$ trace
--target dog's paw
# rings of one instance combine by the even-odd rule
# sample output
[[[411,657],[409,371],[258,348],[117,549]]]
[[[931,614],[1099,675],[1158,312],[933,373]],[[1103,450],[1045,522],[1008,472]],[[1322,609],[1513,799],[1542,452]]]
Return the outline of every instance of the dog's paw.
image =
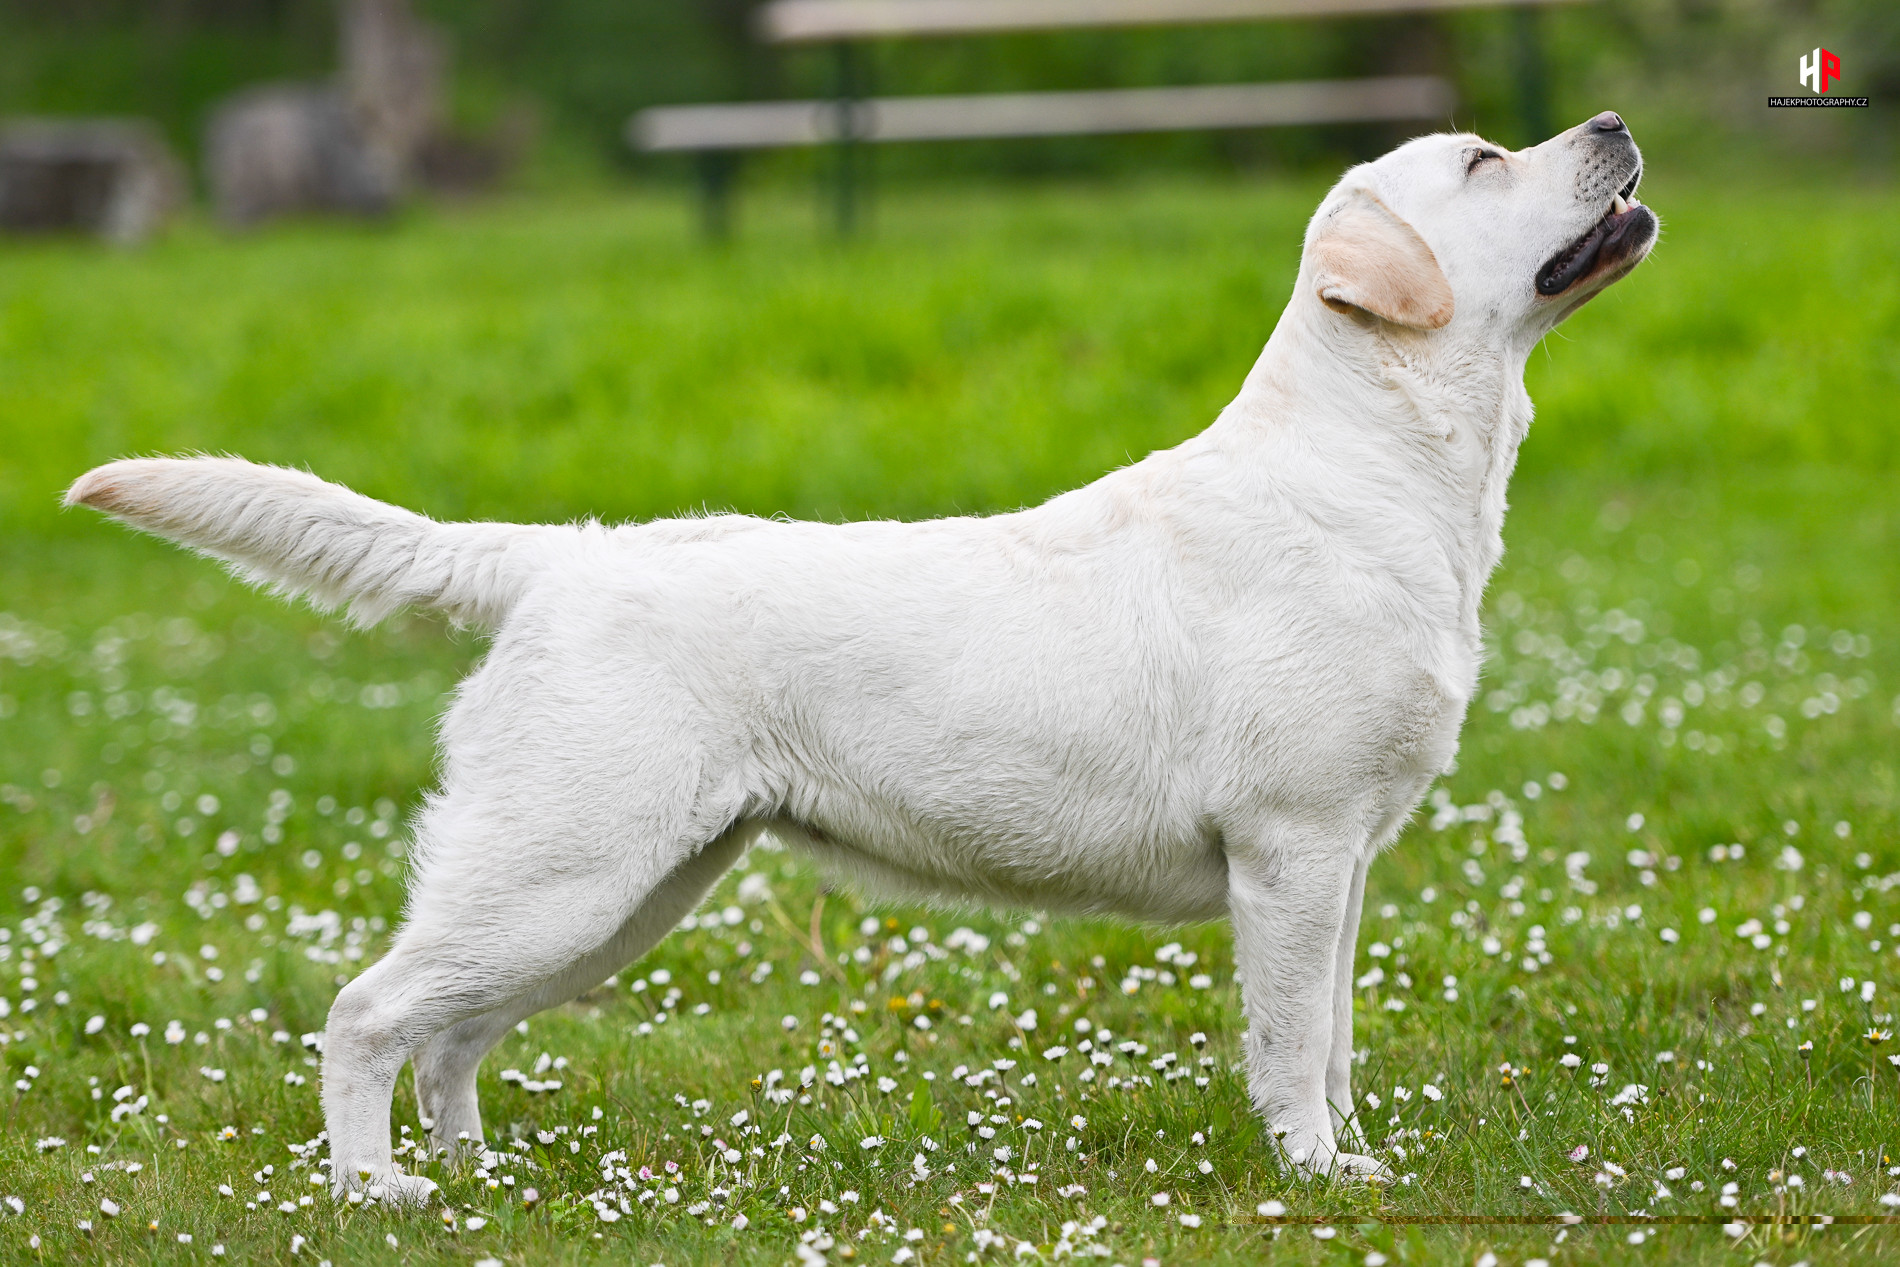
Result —
[[[1314,1145],[1309,1149],[1295,1149],[1286,1155],[1286,1164],[1293,1173],[1303,1179],[1314,1180],[1389,1182],[1393,1176],[1385,1165],[1374,1157]]]
[[[480,1136],[471,1138],[465,1132],[452,1139],[441,1135],[428,1136],[427,1154],[453,1165],[471,1162],[486,1166],[493,1166],[499,1160]]]
[[[354,1176],[354,1181],[337,1182],[332,1188],[332,1197],[355,1204],[379,1204],[401,1208],[418,1208],[430,1203],[440,1186],[426,1177],[390,1171],[386,1173]]]
[[[1383,1184],[1391,1182],[1394,1177],[1388,1167],[1374,1157],[1341,1151],[1334,1153],[1330,1160],[1330,1168],[1325,1171],[1330,1177],[1339,1180],[1357,1180]]]

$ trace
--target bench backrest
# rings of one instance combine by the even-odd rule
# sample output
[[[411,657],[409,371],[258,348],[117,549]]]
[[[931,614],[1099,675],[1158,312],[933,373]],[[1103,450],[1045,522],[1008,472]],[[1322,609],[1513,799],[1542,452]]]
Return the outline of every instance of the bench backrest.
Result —
[[[759,9],[759,35],[771,43],[800,43],[878,38],[949,36],[1072,28],[1223,23],[1273,19],[1391,14],[1510,5],[1568,3],[1574,0],[775,0]]]

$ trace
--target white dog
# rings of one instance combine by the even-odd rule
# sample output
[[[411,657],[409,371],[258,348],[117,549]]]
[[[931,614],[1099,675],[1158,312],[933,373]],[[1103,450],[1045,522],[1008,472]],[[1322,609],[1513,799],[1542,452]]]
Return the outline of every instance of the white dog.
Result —
[[[442,1145],[482,1139],[474,1073],[483,1055],[519,1020],[589,989],[660,941],[763,831],[794,844],[838,874],[883,890],[1170,922],[1229,917],[1234,928],[1251,1096],[1297,1169],[1378,1175],[1379,1162],[1340,1149],[1351,1111],[1352,967],[1366,869],[1450,761],[1480,667],[1480,599],[1500,552],[1507,479],[1532,414],[1521,371],[1540,338],[1648,254],[1659,226],[1633,195],[1642,161],[1623,120],[1607,112],[1536,147],[1512,153],[1470,135],[1429,135],[1345,174],[1311,220],[1294,296],[1236,399],[1203,434],[1033,509],[993,517],[832,525],[721,516],[615,527],[440,524],[298,472],[226,459],[121,460],[81,476],[67,497],[225,561],[239,575],[373,621],[409,603],[494,631],[492,650],[443,719],[443,783],[417,821],[410,910],[388,954],[342,990],[328,1018],[323,1095],[336,1191],[420,1202],[434,1185],[391,1165],[389,1118],[394,1080],[412,1058],[424,1121]]]

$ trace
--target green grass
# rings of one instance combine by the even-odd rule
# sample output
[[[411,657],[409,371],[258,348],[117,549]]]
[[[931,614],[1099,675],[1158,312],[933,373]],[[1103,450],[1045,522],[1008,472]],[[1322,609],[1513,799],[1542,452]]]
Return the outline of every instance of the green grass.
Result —
[[[822,1224],[831,1261],[986,1262],[1100,1245],[1106,1261],[1474,1261],[1866,1262],[1897,1247],[1888,1228],[1756,1229],[1738,1243],[1716,1227],[1538,1227],[1271,1229],[1242,1221],[1268,1200],[1297,1213],[1721,1214],[1725,1182],[1744,1212],[1882,1213],[1900,1155],[1900,1074],[1862,1033],[1891,1025],[1899,944],[1900,536],[1891,405],[1900,372],[1899,196],[1649,185],[1669,227],[1656,259],[1569,324],[1530,367],[1538,405],[1488,617],[1495,650],[1456,773],[1371,878],[1359,997],[1361,1122],[1405,1180],[1381,1192],[1283,1179],[1246,1103],[1227,932],[866,905],[783,853],[757,852],[707,905],[737,918],[678,933],[607,987],[534,1020],[484,1066],[484,1109],[509,1161],[492,1175],[434,1169],[455,1224],[334,1206],[306,1181],[321,1121],[311,1052],[334,988],[378,953],[401,909],[401,824],[431,779],[431,719],[481,643],[412,616],[365,635],[241,590],[207,565],[54,506],[59,487],[90,463],[125,452],[206,448],[296,463],[443,516],[645,516],[705,505],[831,517],[989,510],[1030,502],[1202,427],[1236,387],[1283,301],[1312,187],[1221,184],[890,195],[874,239],[844,251],[816,237],[803,201],[760,197],[732,250],[696,248],[680,206],[628,198],[420,215],[385,232],[303,225],[234,241],[188,232],[137,255],[66,244],[0,247],[0,921],[6,1104],[0,1161],[0,1260],[77,1261],[371,1261],[781,1261]],[[810,1103],[769,1104],[754,1078],[817,1068]],[[1147,1048],[1085,1065],[1079,1019]],[[822,1071],[863,1052],[870,1072],[834,1088]],[[624,1151],[632,1185],[601,1179],[602,1155]],[[630,1212],[605,1222],[588,1198],[616,1190]],[[498,1077],[508,1068],[563,1087],[536,1095]],[[1016,1061],[984,1088],[951,1075]],[[976,1111],[1006,1118],[983,1140],[965,1122]]]

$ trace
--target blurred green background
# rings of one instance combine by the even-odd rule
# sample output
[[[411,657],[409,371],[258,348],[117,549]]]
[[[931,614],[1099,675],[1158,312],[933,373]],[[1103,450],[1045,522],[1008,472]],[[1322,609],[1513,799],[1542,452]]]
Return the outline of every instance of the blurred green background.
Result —
[[[1643,137],[1710,162],[1756,165],[1827,162],[1879,168],[1893,160],[1892,102],[1900,97],[1900,8],[1885,0],[1600,0],[1554,7],[1541,15],[1553,119],[1584,118],[1609,105],[1644,117]],[[755,0],[418,0],[417,8],[450,34],[456,67],[455,110],[462,124],[481,128],[512,108],[530,104],[543,123],[540,170],[561,178],[642,167],[618,139],[629,112],[656,103],[822,94],[831,83],[828,50],[767,48],[750,35]],[[1511,68],[1516,19],[1507,8],[1425,15],[887,42],[873,48],[873,87],[887,94],[1102,87],[1433,71],[1453,78],[1462,101],[1455,122],[1510,144],[1528,143]],[[335,64],[333,0],[5,0],[0,3],[0,113],[69,112],[134,114],[156,118],[183,152],[195,153],[208,106],[258,80],[320,77]],[[1390,130],[1361,127],[939,145],[886,149],[877,160],[887,174],[1133,172],[1164,166],[1218,170],[1315,169],[1389,146]],[[1766,94],[1798,92],[1796,60],[1821,44],[1843,57],[1842,91],[1876,97],[1872,117],[1839,118],[1836,111],[1766,111]],[[811,155],[774,157],[767,170],[799,172]],[[647,161],[648,173],[684,171],[677,162]]]
[[[22,568],[59,539],[103,544],[96,524],[56,510],[57,491],[87,465],[128,452],[214,450],[297,464],[439,515],[537,518],[653,516],[706,506],[827,518],[979,512],[1030,504],[1206,426],[1240,381],[1286,298],[1304,217],[1344,164],[1387,148],[1407,129],[1374,126],[874,147],[877,199],[870,233],[843,244],[827,233],[824,151],[779,153],[748,165],[737,241],[714,247],[696,236],[686,159],[635,157],[620,139],[627,113],[650,103],[823,93],[826,49],[772,49],[752,37],[753,0],[417,0],[451,45],[454,121],[472,134],[531,113],[539,135],[527,164],[486,200],[415,200],[378,223],[292,218],[240,235],[193,213],[136,251],[62,237],[0,239],[0,520]],[[1555,497],[1587,504],[1694,489],[1712,526],[1768,513],[1788,531],[1844,540],[1854,498],[1790,490],[1867,489],[1876,517],[1899,455],[1892,401],[1900,396],[1900,204],[1892,180],[1900,65],[1900,8],[1880,0],[1604,0],[1540,10],[1548,106],[1560,126],[1612,106],[1627,117],[1650,162],[1643,195],[1664,217],[1662,245],[1642,271],[1553,336],[1528,369],[1540,416],[1519,467],[1519,519]],[[1509,8],[1434,15],[887,42],[873,48],[874,91],[892,93],[1188,83],[1424,71],[1452,77],[1463,103],[1454,122],[1525,142]],[[338,15],[333,0],[0,0],[0,114],[121,113],[153,118],[194,167],[207,110],[247,83],[334,73]],[[1842,57],[1842,91],[1872,96],[1869,110],[1767,110],[1767,94],[1798,91],[1796,61],[1819,42]]]
[[[753,0],[417,0],[451,44],[454,122],[473,134],[526,112],[539,120],[532,156],[494,196],[470,201],[417,199],[379,223],[292,218],[240,235],[191,213],[142,249],[115,251],[78,238],[0,238],[0,523],[26,570],[60,539],[106,548],[96,524],[56,509],[57,491],[87,465],[124,453],[207,449],[296,464],[445,517],[657,516],[707,506],[828,518],[980,512],[1029,504],[1202,429],[1234,391],[1286,299],[1304,217],[1343,165],[1387,148],[1407,129],[1375,126],[875,147],[877,205],[870,232],[846,244],[828,234],[824,151],[779,153],[749,164],[736,242],[714,247],[696,235],[686,159],[635,157],[620,139],[627,113],[649,103],[824,93],[826,49],[773,49],[752,38]],[[1649,161],[1644,194],[1666,226],[1653,261],[1551,338],[1528,368],[1539,417],[1519,468],[1516,524],[1555,498],[1582,505],[1695,491],[1709,528],[1756,518],[1809,539],[1849,539],[1862,488],[1877,519],[1900,452],[1892,403],[1900,393],[1900,204],[1892,180],[1900,54],[1900,7],[1877,0],[1605,0],[1540,10],[1548,105],[1559,126],[1612,106],[1627,117]],[[1428,72],[1453,77],[1463,103],[1454,122],[1524,142],[1511,9],[1437,15],[887,42],[873,48],[874,92],[976,91]],[[194,167],[207,110],[248,83],[333,73],[338,21],[333,0],[0,0],[0,113],[116,113],[152,117]],[[1798,91],[1796,61],[1819,42],[1841,55],[1844,91],[1872,96],[1870,110],[1767,110],[1766,94]]]
[[[289,936],[221,928],[232,979],[198,978],[189,950],[213,927],[193,902],[242,866],[274,897],[339,910],[367,963],[402,904],[396,850],[343,842],[370,806],[387,833],[432,782],[434,718],[483,643],[409,615],[366,633],[247,591],[204,562],[57,504],[65,484],[92,464],[134,452],[220,451],[294,465],[445,518],[618,519],[722,508],[829,519],[999,511],[1035,502],[1203,429],[1235,392],[1289,296],[1305,218],[1342,167],[1401,138],[1380,127],[878,148],[876,215],[853,241],[830,233],[819,152],[752,163],[733,241],[700,238],[683,160],[637,160],[618,139],[627,113],[645,104],[822,92],[823,53],[771,54],[745,37],[748,5],[619,0],[471,0],[422,6],[453,37],[455,120],[473,133],[531,111],[539,137],[528,164],[485,199],[414,199],[380,222],[294,217],[235,234],[195,212],[136,249],[69,236],[0,237],[0,800],[0,910],[96,891],[164,930],[167,967],[109,941],[75,943],[44,985],[76,997],[18,1019],[6,1076],[32,1059],[52,1072],[0,1145],[31,1218],[0,1221],[0,1257],[30,1231],[70,1257],[97,1192],[73,1182],[81,1141],[106,1131],[88,1089],[132,1021],[266,1006],[287,1034],[318,1027],[337,979]],[[1607,1128],[1636,1173],[1621,1203],[1678,1157],[1712,1183],[1686,1210],[1714,1213],[1718,1157],[1741,1156],[1750,1199],[1793,1141],[1862,1176],[1848,1196],[1874,1209],[1892,1101],[1861,1114],[1869,1011],[1833,983],[1887,973],[1900,922],[1882,874],[1900,878],[1900,643],[1900,192],[1892,180],[1900,7],[1887,0],[1607,0],[1544,13],[1551,112],[1560,126],[1615,107],[1647,153],[1643,195],[1665,225],[1653,258],[1545,341],[1526,371],[1538,412],[1515,478],[1484,681],[1448,791],[1476,811],[1522,792],[1537,850],[1473,878],[1484,839],[1419,823],[1374,873],[1372,902],[1403,914],[1421,986],[1408,1011],[1363,1005],[1370,1085],[1446,1076],[1462,1118],[1495,1112],[1496,1061],[1533,1058],[1553,1081],[1564,1034],[1651,1082],[1673,1107],[1634,1123],[1590,1101],[1532,1121],[1517,1150],[1468,1134],[1397,1200],[1419,1209],[1516,1208],[1519,1161],[1545,1204],[1600,1201],[1569,1150]],[[1433,71],[1457,80],[1460,124],[1520,144],[1508,11],[1430,17],[897,44],[875,49],[877,92],[987,91]],[[247,83],[332,73],[334,11],[318,0],[0,0],[0,112],[147,115],[194,166],[208,108]],[[241,1170],[320,1128],[300,1049],[218,1039],[232,1082],[211,1084],[194,1045],[134,1074],[197,1145],[164,1195],[118,1175],[142,1203],[97,1246],[118,1254],[150,1214],[233,1241],[235,1261],[290,1260],[284,1230],[216,1207],[227,1090],[271,1126]],[[634,995],[600,996],[497,1057],[525,1064],[550,1041],[625,1101],[615,1122],[660,1121],[675,1080],[725,1098],[787,1043],[773,1018],[814,998],[786,972],[666,1045],[627,1047]],[[1572,901],[1590,906],[1540,977],[1510,976],[1462,921],[1482,900],[1504,938],[1541,937]],[[1833,49],[1872,110],[1766,110],[1816,44]],[[790,1222],[748,1248],[675,1220],[668,1260],[780,1261]],[[1060,958],[1146,959],[1149,931],[1064,920]],[[1192,1018],[1228,1053],[1236,1041],[1222,932],[1189,933],[1222,985]],[[1098,1185],[1131,1262],[1176,1226],[1112,1184]],[[1244,1136],[1221,1136],[1218,1177],[1249,1209],[1266,1172]],[[1776,1014],[1710,1078],[1659,1069],[1654,1054],[1739,1044],[1772,1001]],[[1813,899],[1772,958],[1731,935],[1747,913],[1777,920]],[[563,1230],[508,1223],[508,1255],[554,1262]],[[349,1262],[383,1251],[367,1220],[315,1248]],[[1160,1040],[1174,1021],[1141,996],[1113,1021]],[[817,881],[791,868],[774,877],[801,927]],[[1737,1252],[1713,1231],[1671,1261],[1727,1261]],[[1620,1233],[1572,1249],[1596,1262],[1635,1259]],[[704,969],[701,944],[673,939],[654,961]],[[998,1220],[1022,1230],[1051,1209],[1017,1197]],[[76,1029],[95,1008],[111,1025],[92,1048]],[[1565,870],[1580,849],[1597,857],[1587,889]],[[1775,868],[1789,838],[1811,859],[1802,872]],[[1673,855],[1659,882],[1631,848]],[[1444,1261],[1473,1262],[1483,1240],[1458,1240]],[[920,1043],[900,1018],[867,1035]],[[1140,1129],[1192,1126],[1143,1107]],[[1795,1008],[1802,992],[1831,999],[1819,1019]],[[841,897],[829,944],[857,926]],[[1557,770],[1570,790],[1530,801]]]
[[[60,513],[55,495],[89,464],[133,452],[205,450],[304,465],[370,493],[450,517],[654,516],[705,506],[828,518],[988,511],[1030,504],[1204,428],[1237,389],[1292,285],[1302,225],[1325,183],[1176,176],[1098,185],[890,190],[869,240],[832,242],[812,201],[789,189],[753,197],[741,240],[720,250],[698,244],[684,196],[619,191],[511,198],[477,208],[415,209],[393,226],[299,223],[240,238],[191,227],[132,254],[75,242],[0,246],[0,531],[102,539],[90,516]],[[1515,501],[1542,496],[1528,489],[1714,484],[1747,475],[1785,486],[1805,469],[1859,481],[1896,468],[1900,355],[1900,201],[1884,186],[1808,190],[1680,174],[1655,161],[1644,195],[1664,218],[1664,241],[1638,275],[1588,306],[1532,356],[1527,377],[1540,414],[1522,456]],[[1832,499],[1803,514],[1840,513]]]

